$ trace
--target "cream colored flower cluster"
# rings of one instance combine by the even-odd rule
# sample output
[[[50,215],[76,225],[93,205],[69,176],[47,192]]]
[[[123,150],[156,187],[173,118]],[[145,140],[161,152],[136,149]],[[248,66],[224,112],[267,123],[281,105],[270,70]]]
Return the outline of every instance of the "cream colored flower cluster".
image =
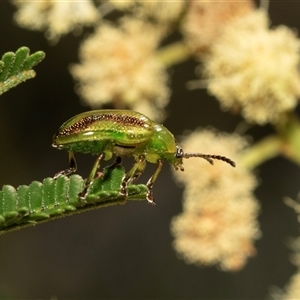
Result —
[[[239,152],[246,147],[245,140],[238,136],[232,135],[226,135],[207,130],[199,130],[186,137],[182,144],[183,149],[189,149],[189,152],[196,152],[200,149],[205,149],[206,153],[221,153],[237,162],[237,168],[233,168],[222,162],[216,160],[213,167],[207,161],[196,158],[192,158],[184,160],[185,172],[175,172],[175,176],[179,182],[185,185],[183,208],[183,212],[174,218],[171,225],[171,230],[175,238],[173,245],[178,254],[188,263],[193,263],[197,265],[211,265],[216,264],[225,270],[236,271],[243,267],[249,256],[253,256],[256,252],[253,243],[260,235],[256,218],[259,210],[259,205],[252,193],[256,183],[255,177],[238,163]]]
[[[51,40],[57,39],[62,35],[86,25],[94,25],[100,18],[98,11],[94,5],[92,0],[76,1],[71,0],[63,1],[46,0],[40,1],[12,0],[12,2],[19,8],[15,15],[15,20],[20,26],[35,30],[46,30],[46,36]]]
[[[285,292],[280,295],[274,295],[276,299],[285,300],[291,300],[296,299],[294,300],[300,299],[300,271],[299,271],[294,275],[293,275],[285,289]]]
[[[293,31],[283,25],[273,29],[269,29],[267,16],[263,12],[255,11],[240,18],[236,18],[225,26],[220,35],[211,48],[211,54],[204,62],[204,74],[208,81],[208,89],[210,93],[217,97],[224,109],[240,112],[246,120],[253,123],[264,124],[268,122],[275,123],[279,122],[283,115],[296,107],[300,93],[299,57],[300,43]]]
[[[157,21],[162,22],[171,22],[177,20],[182,12],[184,8],[187,4],[185,0],[172,0],[156,1],[134,0],[119,1],[113,0],[108,1],[116,8],[122,10],[129,10],[142,17],[151,17]]]
[[[220,35],[225,25],[237,17],[242,17],[250,12],[254,9],[253,0],[233,1],[218,1],[208,0],[206,1],[191,1],[188,9],[183,21],[182,30],[184,37],[192,52],[194,54],[201,57],[203,54],[207,54],[215,41]]]
[[[81,64],[74,65],[71,69],[71,73],[80,83],[79,88],[79,92],[87,103],[93,108],[97,108],[106,103],[112,103],[117,108],[127,108],[138,111],[155,120],[161,120],[164,114],[163,109],[168,102],[170,92],[167,86],[168,78],[167,71],[154,54],[163,33],[157,28],[141,20],[130,18],[124,18],[119,27],[108,23],[104,23],[99,26],[94,35],[88,38],[82,45],[80,51]]]
[[[110,4],[114,7],[124,9],[128,8],[131,16],[123,17],[113,24],[100,19],[99,12],[96,7],[101,1],[95,3],[91,0],[77,1],[56,1],[52,0],[36,1],[12,0],[18,8],[15,17],[19,25],[36,30],[47,30],[48,37],[53,40],[58,39],[61,35],[84,25],[98,25],[95,29],[95,33],[83,42],[80,49],[80,63],[71,67],[71,72],[75,79],[79,81],[77,89],[84,101],[93,108],[101,108],[105,103],[117,108],[132,109],[145,114],[153,120],[160,121],[164,119],[164,108],[168,104],[170,93],[168,85],[169,78],[165,67],[157,56],[157,49],[162,39],[166,34],[168,22],[173,22],[180,14],[186,4],[184,0],[162,2],[156,1],[107,1],[106,4]],[[161,22],[154,22],[146,21],[147,17]]]
[[[277,300],[281,300],[300,299],[300,237],[298,237],[290,243],[291,248],[295,251],[294,255],[292,257],[292,261],[298,268],[297,272],[293,275],[287,285],[285,286],[284,291],[280,291],[280,293],[276,292],[273,294],[273,298]],[[300,222],[300,208],[299,197],[297,202],[291,199],[287,198],[285,202],[286,202],[286,204],[293,208],[297,214],[298,220],[299,224]]]

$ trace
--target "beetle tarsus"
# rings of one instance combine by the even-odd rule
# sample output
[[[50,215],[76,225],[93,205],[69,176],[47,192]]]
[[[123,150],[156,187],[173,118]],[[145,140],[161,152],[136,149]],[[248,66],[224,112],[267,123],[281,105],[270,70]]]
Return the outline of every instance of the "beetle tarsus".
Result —
[[[149,204],[152,205],[156,205],[155,201],[153,197],[153,195],[152,188],[148,190],[147,193],[146,198]]]
[[[127,197],[127,182],[128,180],[127,175],[124,175],[122,179],[120,190],[120,194]]]
[[[69,168],[65,170],[59,172],[55,174],[53,178],[56,179],[61,176],[64,175],[66,176],[71,174],[75,172],[77,169],[77,165],[75,157],[73,151],[69,151]]]
[[[124,197],[126,199],[128,196],[127,189],[126,191],[122,190],[120,190],[119,195],[120,196]]]
[[[78,194],[78,198],[81,200],[85,200],[89,186],[85,186],[85,188]]]

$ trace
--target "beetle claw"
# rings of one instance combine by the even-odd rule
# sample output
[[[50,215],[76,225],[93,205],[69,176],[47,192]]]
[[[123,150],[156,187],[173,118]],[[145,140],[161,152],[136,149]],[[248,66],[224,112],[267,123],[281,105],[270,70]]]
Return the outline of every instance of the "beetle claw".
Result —
[[[153,197],[152,190],[148,190],[146,197],[147,200],[150,205],[156,205],[155,201]]]
[[[121,188],[121,189],[119,193],[119,195],[125,197],[126,199],[128,195],[127,190],[126,188],[122,187]]]
[[[125,179],[126,179],[125,176],[124,176],[122,180],[120,188],[120,192],[121,194],[125,194],[126,196],[127,192],[127,183]]]
[[[82,192],[79,193],[78,196],[79,199],[84,201],[86,197],[87,193],[88,187],[85,187]]]
[[[120,191],[119,194],[119,196],[121,196],[125,198],[129,197],[128,196],[127,192],[125,193],[124,193]]]

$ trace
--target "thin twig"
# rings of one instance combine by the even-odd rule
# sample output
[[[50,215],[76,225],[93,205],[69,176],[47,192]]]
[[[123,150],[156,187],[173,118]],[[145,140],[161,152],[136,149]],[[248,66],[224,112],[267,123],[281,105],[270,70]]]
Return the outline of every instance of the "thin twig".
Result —
[[[261,0],[260,3],[260,8],[266,11],[267,13],[269,9],[270,2],[269,0]]]

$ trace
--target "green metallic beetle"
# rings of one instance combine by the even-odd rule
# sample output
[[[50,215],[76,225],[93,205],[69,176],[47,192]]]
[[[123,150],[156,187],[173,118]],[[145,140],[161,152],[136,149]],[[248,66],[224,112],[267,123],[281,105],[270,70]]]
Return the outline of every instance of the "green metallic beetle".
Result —
[[[120,193],[125,196],[127,192],[127,184],[138,178],[142,173],[146,166],[146,162],[157,164],[157,168],[146,184],[148,189],[147,195],[147,199],[150,204],[155,204],[153,197],[153,185],[157,178],[162,168],[163,160],[167,160],[176,170],[184,171],[182,158],[199,157],[206,159],[209,163],[213,164],[213,159],[221,160],[226,162],[235,168],[235,163],[231,160],[223,156],[197,153],[184,153],[182,149],[177,143],[172,133],[162,125],[151,120],[144,115],[140,113],[129,110],[108,110],[104,109],[85,112],[75,116],[64,123],[53,137],[53,147],[69,151],[69,168],[58,173],[53,177],[56,178],[61,175],[68,175],[76,171],[77,167],[74,152],[87,153],[98,155],[97,159],[87,180],[85,188],[79,195],[80,199],[84,199],[87,193],[88,189],[95,177],[100,164],[101,160],[110,160],[114,154],[116,156],[116,160],[115,164],[121,164],[121,156],[134,156],[135,163],[130,171],[123,177],[120,189]]]

